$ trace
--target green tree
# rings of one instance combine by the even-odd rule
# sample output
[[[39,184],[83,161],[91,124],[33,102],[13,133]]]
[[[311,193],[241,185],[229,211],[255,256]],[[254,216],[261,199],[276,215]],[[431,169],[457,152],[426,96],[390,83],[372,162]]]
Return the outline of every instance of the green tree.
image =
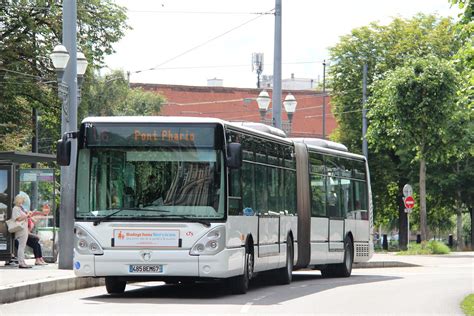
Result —
[[[454,57],[454,61],[456,68],[460,73],[462,79],[460,88],[458,92],[459,99],[458,100],[459,107],[466,109],[464,117],[466,123],[464,128],[459,136],[465,142],[457,142],[461,144],[454,158],[454,165],[456,166],[457,176],[451,183],[458,184],[455,191],[457,196],[456,202],[457,214],[457,233],[458,239],[462,237],[462,230],[461,207],[468,208],[471,218],[471,247],[474,251],[474,230],[472,230],[474,226],[474,186],[472,182],[473,171],[472,164],[474,153],[473,146],[474,122],[473,118],[474,98],[474,14],[474,1],[470,0],[449,0],[453,5],[457,5],[462,11],[459,16],[459,19],[456,25],[456,36],[463,44]],[[458,247],[462,245],[462,240],[458,240]]]
[[[330,70],[333,112],[338,122],[338,130],[330,137],[347,145],[351,151],[361,153],[362,139],[362,67],[365,61],[368,66],[368,97],[372,94],[371,86],[374,80],[383,78],[387,72],[401,66],[408,60],[412,58],[434,55],[442,59],[450,59],[458,51],[461,44],[454,31],[455,26],[450,19],[429,15],[420,14],[411,19],[395,18],[389,25],[382,25],[375,23],[371,23],[367,26],[355,29],[349,34],[342,37],[339,43],[330,49],[332,63]],[[406,247],[407,223],[402,198],[402,189],[405,184],[416,179],[416,174],[412,172],[411,162],[402,151],[391,148],[386,148],[377,152],[369,151],[369,162],[371,173],[376,223],[380,224],[393,221],[393,207],[398,207],[398,220],[401,248]],[[398,185],[398,192],[394,193],[393,184]]]
[[[385,78],[381,79],[374,83],[370,103],[370,111],[368,116],[371,122],[368,132],[368,137],[374,148],[388,148],[397,150],[399,148],[412,159],[419,162],[420,218],[421,239],[426,241],[428,232],[427,227],[426,202],[426,162],[441,160],[450,150],[450,136],[446,133],[450,124],[454,122],[453,117],[456,112],[457,73],[450,64],[433,56],[424,58],[418,58],[388,73]]]
[[[132,116],[141,115],[157,115],[159,112],[164,101],[163,97],[153,92],[145,91],[141,88],[131,88],[122,71],[118,70],[108,75],[101,77],[95,76],[88,84],[87,91],[84,95],[78,115],[80,121],[87,116],[103,116],[126,115]]]
[[[49,139],[47,143],[40,143],[40,147],[49,147],[44,151],[51,152],[55,140],[59,139],[60,111],[60,102],[57,97],[56,88],[56,77],[48,55],[56,45],[62,41],[62,7],[61,2],[50,0],[38,0],[33,2],[24,0],[14,1],[0,0],[0,110],[3,114],[0,118],[0,134],[3,136],[0,141],[0,150],[11,149],[27,149],[30,145],[32,125],[30,120],[32,109],[36,108],[41,116],[41,137]],[[88,0],[78,2],[77,12],[78,38],[78,49],[82,50],[88,58],[89,66],[88,77],[94,68],[103,64],[104,56],[113,52],[113,44],[123,37],[124,33],[127,28],[125,9],[117,5],[111,0]]]

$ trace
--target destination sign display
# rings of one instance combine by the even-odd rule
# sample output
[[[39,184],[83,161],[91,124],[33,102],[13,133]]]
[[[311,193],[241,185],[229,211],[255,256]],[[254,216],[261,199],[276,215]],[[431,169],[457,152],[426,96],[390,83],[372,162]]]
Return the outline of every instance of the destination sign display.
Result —
[[[85,143],[87,147],[120,147],[124,146],[131,147],[190,147],[213,148],[215,144],[215,134],[216,126],[202,126],[179,124],[156,124],[152,125],[142,124],[109,124],[87,123],[85,127]]]

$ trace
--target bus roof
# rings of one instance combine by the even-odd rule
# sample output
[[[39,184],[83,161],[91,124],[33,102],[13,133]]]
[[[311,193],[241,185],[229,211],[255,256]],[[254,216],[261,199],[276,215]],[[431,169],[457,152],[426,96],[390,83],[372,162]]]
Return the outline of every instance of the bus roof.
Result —
[[[244,127],[248,129],[255,130],[268,134],[269,134],[283,138],[287,137],[284,131],[280,129],[262,123],[250,122],[229,122],[226,124],[234,126],[243,127]]]
[[[339,143],[318,138],[291,138],[292,140],[296,142],[301,142],[310,145],[326,148],[337,150],[341,151],[348,152],[348,150],[346,146],[340,143]]]
[[[168,116],[105,116],[101,117],[88,117],[83,120],[82,123],[215,123],[224,124],[225,121],[216,118],[194,117]]]
[[[81,123],[213,123],[236,128],[242,130],[265,136],[288,143],[298,142],[303,143],[310,149],[317,150],[329,153],[360,159],[365,159],[364,156],[359,155],[348,152],[347,147],[342,144],[317,138],[287,138],[285,133],[281,130],[271,126],[260,123],[250,122],[231,122],[222,120],[217,118],[195,117],[171,116],[103,116],[99,117],[87,117]]]

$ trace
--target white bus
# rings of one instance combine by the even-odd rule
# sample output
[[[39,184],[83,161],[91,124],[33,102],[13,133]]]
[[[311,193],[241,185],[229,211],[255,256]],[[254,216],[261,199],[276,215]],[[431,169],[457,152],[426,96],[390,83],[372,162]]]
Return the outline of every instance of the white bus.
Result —
[[[324,277],[350,277],[353,262],[368,261],[373,254],[371,193],[367,162],[363,156],[348,153],[344,145],[316,139],[290,139],[280,130],[259,123],[237,123],[208,118],[158,117],[90,117],[82,122],[79,132],[65,133],[58,143],[58,163],[69,166],[71,154],[71,138],[77,138],[78,145],[76,187],[74,269],[76,276],[105,277],[107,293],[116,294],[124,292],[127,281],[161,280],[169,283],[221,279],[228,282],[233,293],[246,293],[250,280],[260,272],[268,271],[281,285],[291,283],[293,269],[310,268],[319,269]]]

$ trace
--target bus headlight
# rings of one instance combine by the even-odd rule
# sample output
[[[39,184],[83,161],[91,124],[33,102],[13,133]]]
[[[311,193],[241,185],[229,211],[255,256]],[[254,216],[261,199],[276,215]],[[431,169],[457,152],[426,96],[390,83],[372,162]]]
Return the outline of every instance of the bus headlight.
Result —
[[[76,251],[81,254],[86,255],[94,254],[97,255],[101,255],[104,253],[102,249],[96,240],[85,230],[81,227],[76,225],[74,228],[74,241]]]
[[[218,253],[224,249],[225,245],[225,226],[218,226],[209,232],[197,241],[193,246],[190,251],[190,255],[214,255]]]

